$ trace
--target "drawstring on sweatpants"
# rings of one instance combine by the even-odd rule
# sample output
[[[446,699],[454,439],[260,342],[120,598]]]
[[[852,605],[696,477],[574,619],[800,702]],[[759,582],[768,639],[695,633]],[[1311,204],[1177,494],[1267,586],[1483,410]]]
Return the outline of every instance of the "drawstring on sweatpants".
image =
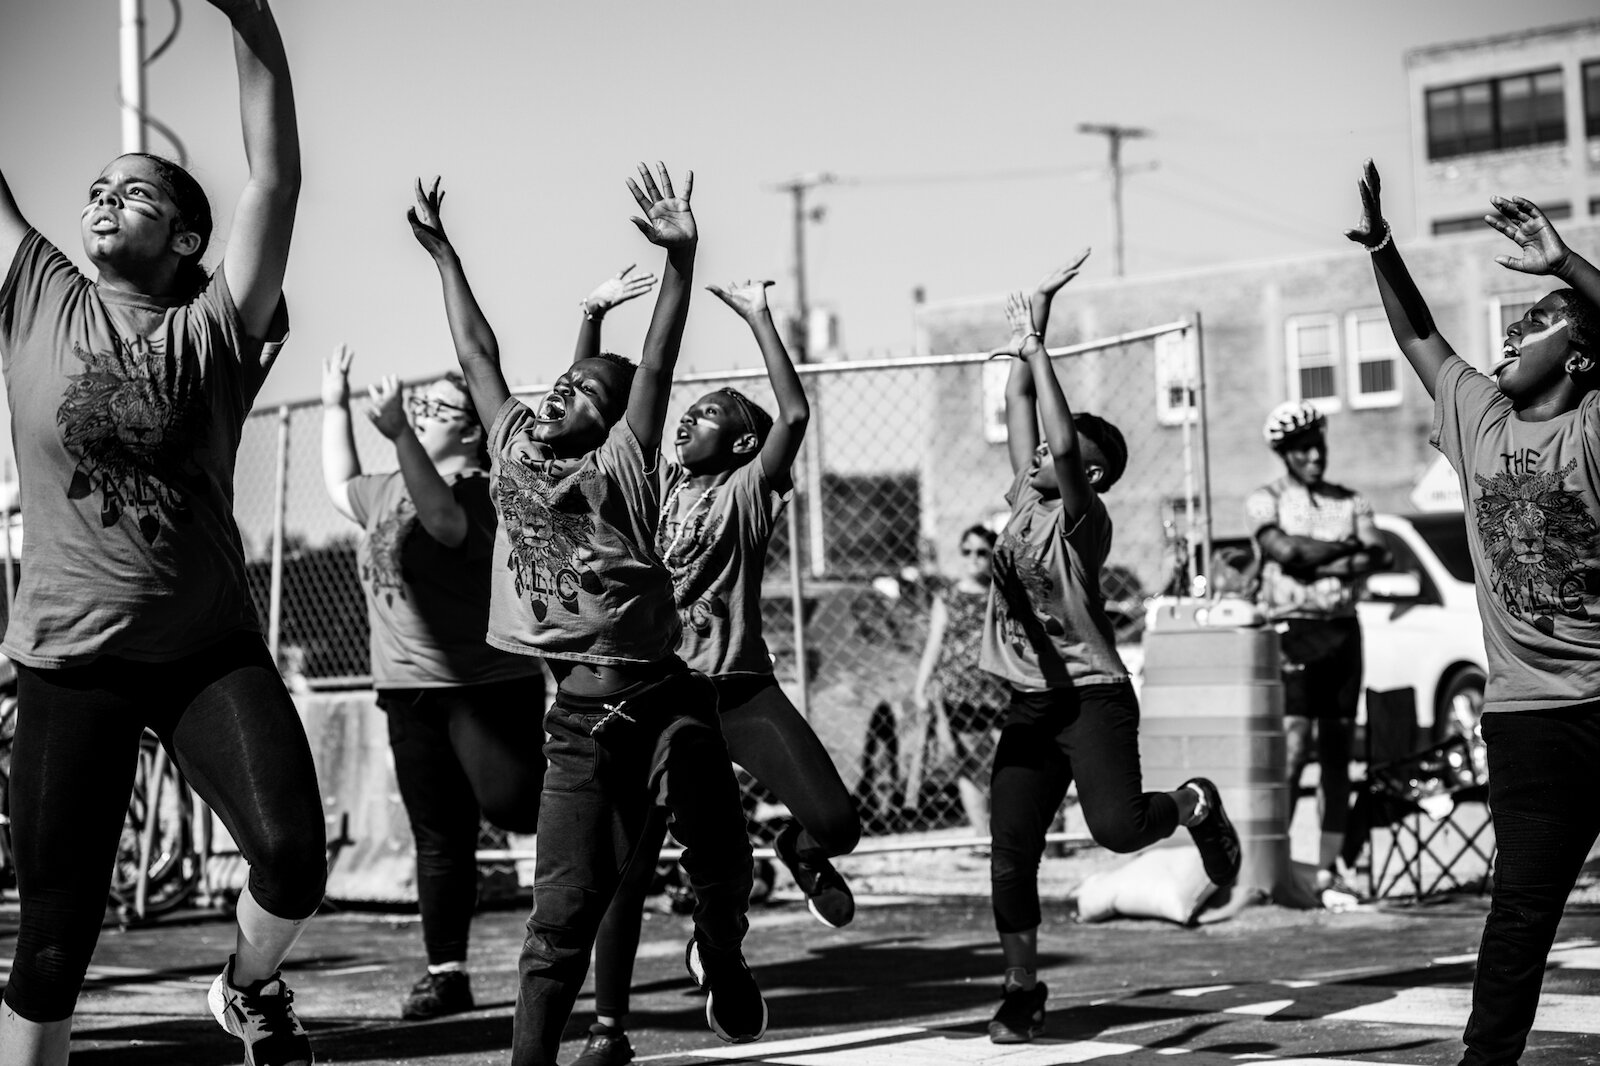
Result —
[[[619,718],[630,723],[637,724],[637,720],[621,710],[629,700],[624,700],[616,704],[604,703],[600,705],[608,712],[590,727],[591,736],[596,735],[610,724],[615,719]]]

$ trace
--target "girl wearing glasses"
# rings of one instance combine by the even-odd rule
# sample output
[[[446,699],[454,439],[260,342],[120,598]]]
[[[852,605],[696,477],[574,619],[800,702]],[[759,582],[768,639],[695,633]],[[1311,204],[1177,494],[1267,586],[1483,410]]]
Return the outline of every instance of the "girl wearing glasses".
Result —
[[[942,717],[958,761],[957,788],[970,825],[979,833],[988,833],[988,799],[987,778],[992,762],[1000,717],[1009,701],[1009,689],[997,676],[982,669],[979,664],[985,611],[992,581],[991,561],[997,535],[983,525],[973,525],[963,532],[960,544],[962,570],[959,577],[932,602],[928,635],[912,699],[920,710]]]
[[[395,448],[399,470],[363,475],[353,436],[348,381],[352,352],[343,345],[323,363],[323,470],[325,487],[334,509],[363,528],[358,567],[369,610],[372,676],[379,706],[385,711],[399,790],[414,834],[419,906],[428,967],[404,1000],[400,1016],[416,1021],[474,1008],[466,964],[470,925],[477,898],[476,850],[481,815],[510,832],[534,833],[544,776],[543,733],[544,682],[539,660],[500,651],[485,643],[495,514],[489,492],[486,437],[459,374],[449,374],[404,396],[394,376],[371,385],[366,415]]]

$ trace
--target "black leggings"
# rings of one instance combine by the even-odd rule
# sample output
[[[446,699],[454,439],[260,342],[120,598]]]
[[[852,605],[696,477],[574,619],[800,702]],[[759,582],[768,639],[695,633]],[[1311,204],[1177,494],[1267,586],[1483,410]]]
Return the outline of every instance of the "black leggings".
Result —
[[[430,965],[466,961],[471,920],[477,901],[477,849],[480,814],[508,832],[535,832],[545,767],[543,751],[544,680],[537,675],[477,685],[442,688],[381,690],[377,704],[386,712],[397,781],[415,841],[418,895],[424,941]]]
[[[28,1021],[47,1023],[70,1018],[105,915],[115,853],[129,802],[141,732],[147,726],[157,734],[199,797],[214,809],[250,864],[249,889],[256,902],[272,915],[297,921],[313,914],[322,899],[326,876],[325,825],[311,754],[297,711],[258,633],[238,633],[181,660],[152,664],[105,657],[82,667],[37,670],[19,665],[19,709],[9,789],[22,916],[5,1003]]]
[[[710,679],[717,685],[720,724],[732,759],[782,799],[802,827],[796,848],[803,857],[829,857],[850,852],[860,840],[861,826],[855,803],[827,752],[808,723],[799,714],[772,675],[727,675]],[[595,1002],[598,1015],[620,1019],[627,1015],[633,966],[641,933],[643,904],[666,833],[666,810],[655,808],[638,852],[607,911],[595,945]]]
[[[999,933],[1025,933],[1041,924],[1037,872],[1049,827],[1071,784],[1076,778],[1080,805],[1093,840],[1110,851],[1124,853],[1141,849],[1172,834],[1178,826],[1178,804],[1169,794],[1143,792],[1138,741],[1139,707],[1131,686],[1127,682],[1015,693],[1006,714],[996,755],[991,790],[991,875],[994,915]]]

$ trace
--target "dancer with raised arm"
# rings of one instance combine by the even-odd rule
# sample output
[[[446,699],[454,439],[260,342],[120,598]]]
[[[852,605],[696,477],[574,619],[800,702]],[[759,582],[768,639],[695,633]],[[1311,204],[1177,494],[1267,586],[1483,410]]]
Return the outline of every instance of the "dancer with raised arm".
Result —
[[[1371,253],[1378,289],[1397,343],[1436,403],[1431,440],[1459,475],[1489,664],[1481,725],[1487,751],[1489,804],[1496,838],[1492,901],[1480,946],[1462,1066],[1509,1066],[1520,1061],[1537,1010],[1545,964],[1568,897],[1600,829],[1600,808],[1592,794],[1600,757],[1600,590],[1592,577],[1600,568],[1600,458],[1594,450],[1600,419],[1600,270],[1566,246],[1544,213],[1525,199],[1494,197],[1485,223],[1515,243],[1517,252],[1494,257],[1503,268],[1563,282],[1507,327],[1499,357],[1486,377],[1460,358],[1441,335],[1394,242],[1382,211],[1379,173],[1368,159],[1359,186],[1363,216],[1345,235]]]
[[[418,185],[411,228],[440,271],[452,335],[474,405],[489,429],[492,489],[500,518],[488,637],[496,648],[546,657],[560,685],[546,720],[548,765],[540,812],[534,904],[522,953],[513,1040],[513,1066],[555,1063],[562,1032],[584,980],[597,929],[655,806],[666,807],[696,899],[695,932],[686,947],[686,965],[697,984],[708,990],[707,1019],[720,1038],[734,1043],[756,1040],[766,1031],[767,1007],[741,953],[752,877],[751,851],[729,755],[717,720],[715,686],[674,654],[681,635],[671,577],[654,545],[661,511],[657,460],[671,380],[687,315],[698,234],[690,204],[692,172],[678,196],[664,167],[639,167],[639,182],[627,181],[643,215],[631,221],[667,254],[660,292],[638,366],[618,356],[579,357],[533,410],[509,394],[496,342],[440,220],[441,192]]]
[[[1038,869],[1050,823],[1074,780],[1088,829],[1097,843],[1115,852],[1132,852],[1170,836],[1180,824],[1189,827],[1211,882],[1224,887],[1236,880],[1241,861],[1240,844],[1213,782],[1194,778],[1168,793],[1142,792],[1138,702],[1105,611],[1098,578],[1111,549],[1112,523],[1101,497],[1125,472],[1128,454],[1121,432],[1104,418],[1071,411],[1044,345],[1051,300],[1088,258],[1088,251],[1042,279],[1030,300],[1015,292],[1006,303],[1012,339],[994,355],[1013,360],[1005,397],[1008,449],[1015,477],[1005,497],[1012,510],[995,548],[993,585],[984,630],[982,666],[1009,682],[1012,692],[995,758],[991,801],[993,909],[1005,962],[1001,1004],[988,1029],[994,1043],[1029,1042],[1044,1031],[1047,987],[1037,979]]]
[[[775,793],[794,815],[775,840],[775,849],[806,897],[809,909],[823,924],[836,928],[850,923],[854,913],[853,895],[828,858],[853,850],[862,830],[855,805],[826,749],[778,685],[761,629],[761,587],[770,538],[793,485],[792,470],[810,414],[804,390],[767,307],[765,280],[708,289],[747,322],[762,354],[778,406],[777,420],[735,388],[720,389],[700,397],[681,417],[674,438],[678,460],[664,471],[665,497],[656,545],[672,574],[684,639],[680,651],[691,668],[709,675],[717,689],[720,722],[732,759]],[[596,1019],[584,1052],[572,1066],[610,1066],[630,1061],[632,1054],[625,1027],[634,957],[640,936],[643,903],[667,826],[659,807],[601,928],[596,950]]]
[[[3,649],[19,666],[20,715],[13,749],[11,805],[22,919],[0,1021],[0,1061],[12,1066],[58,1066],[66,1061],[75,1002],[99,934],[143,729],[154,729],[202,800],[220,817],[249,863],[249,880],[238,902],[235,951],[211,988],[209,1002],[219,1024],[241,1039],[249,1066],[309,1064],[313,1053],[278,969],[322,899],[326,874],[324,815],[305,732],[260,632],[232,507],[234,468],[242,424],[287,331],[282,289],[300,185],[300,159],[292,88],[280,33],[266,0],[210,0],[231,21],[249,177],[240,195],[220,268],[208,277],[202,265],[213,223],[206,195],[191,175],[169,161],[140,153],[118,156],[91,182],[81,221],[84,251],[98,273],[92,281],[27,223],[0,178],[0,260],[9,266],[0,299],[0,353],[4,356],[27,533],[24,568]]]
[[[476,855],[481,817],[510,832],[534,833],[543,779],[543,673],[538,660],[493,648],[485,642],[496,519],[488,485],[487,437],[460,376],[453,372],[406,395],[391,375],[370,386],[366,417],[395,448],[398,470],[364,475],[353,437],[348,378],[352,352],[343,345],[323,361],[323,479],[330,501],[339,513],[362,527],[359,574],[368,605],[371,667],[378,705],[385,713],[396,779],[415,842],[418,902],[428,967],[401,1004],[401,1018],[419,1020],[471,1010],[474,1004],[467,964],[469,935],[479,887]]]

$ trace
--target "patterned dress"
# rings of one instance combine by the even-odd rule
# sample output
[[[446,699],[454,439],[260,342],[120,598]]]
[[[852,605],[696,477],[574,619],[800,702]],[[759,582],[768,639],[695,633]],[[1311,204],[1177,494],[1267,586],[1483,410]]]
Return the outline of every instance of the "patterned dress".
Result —
[[[1004,681],[979,666],[985,613],[989,592],[966,593],[953,588],[942,597],[948,619],[929,685],[929,697],[943,703],[952,730],[958,732],[978,732],[994,729],[1010,698],[1010,690]]]

